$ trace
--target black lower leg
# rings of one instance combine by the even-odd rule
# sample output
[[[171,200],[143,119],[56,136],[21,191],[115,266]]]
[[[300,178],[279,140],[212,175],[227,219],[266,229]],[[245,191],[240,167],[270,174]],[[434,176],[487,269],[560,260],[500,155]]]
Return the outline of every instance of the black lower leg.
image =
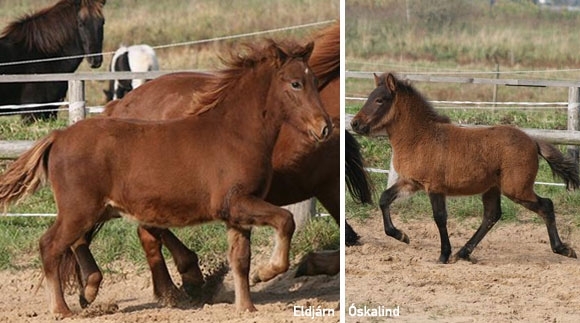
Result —
[[[360,236],[356,233],[350,225],[345,220],[345,242],[346,246],[352,246],[357,244],[359,240]]]
[[[576,258],[576,253],[572,248],[562,242],[560,238],[556,227],[554,209],[552,201],[547,198],[543,198],[536,195],[537,200],[536,202],[520,201],[516,201],[528,209],[537,213],[542,217],[546,225],[549,237],[551,248],[553,252],[572,258]]]
[[[482,194],[482,199],[484,207],[483,219],[481,225],[472,237],[461,250],[457,253],[456,258],[467,259],[475,248],[501,217],[501,193],[499,189],[494,188]]]
[[[445,196],[442,194],[434,194],[430,193],[429,196],[433,212],[433,214],[437,227],[439,231],[441,244],[441,253],[439,258],[439,262],[443,263],[447,263],[449,259],[451,252],[451,246],[448,235],[447,226],[447,214]]]
[[[384,228],[386,235],[390,236],[402,242],[409,243],[409,239],[407,235],[403,232],[397,229],[392,222],[390,212],[390,204],[396,199],[399,192],[398,185],[395,184],[390,188],[384,191],[381,195],[379,203],[381,211],[382,211]]]

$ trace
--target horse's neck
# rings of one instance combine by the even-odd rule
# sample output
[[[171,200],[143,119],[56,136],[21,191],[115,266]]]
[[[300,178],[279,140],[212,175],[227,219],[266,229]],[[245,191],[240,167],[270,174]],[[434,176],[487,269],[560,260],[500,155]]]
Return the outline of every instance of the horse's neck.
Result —
[[[427,115],[428,107],[424,102],[412,100],[404,101],[397,105],[404,107],[393,111],[394,115],[386,130],[395,151],[399,147],[414,146],[423,141],[424,137],[433,137],[437,127],[437,122]]]
[[[59,53],[59,56],[67,57],[71,56],[75,56],[75,58],[60,61],[59,68],[64,71],[71,72],[75,71],[81,63],[83,59],[82,55],[84,55],[84,51],[80,40],[77,35],[76,39],[72,40],[65,46],[61,49],[61,53]]]
[[[284,120],[280,107],[282,103],[277,101],[276,89],[271,88],[271,75],[262,77],[245,78],[238,83],[232,93],[225,98],[220,105],[209,111],[216,110],[213,112],[220,115],[225,127],[237,130],[233,132],[237,137],[244,138],[245,142],[257,146],[261,149],[272,151],[275,144]],[[248,91],[249,86],[253,87],[251,91]]]

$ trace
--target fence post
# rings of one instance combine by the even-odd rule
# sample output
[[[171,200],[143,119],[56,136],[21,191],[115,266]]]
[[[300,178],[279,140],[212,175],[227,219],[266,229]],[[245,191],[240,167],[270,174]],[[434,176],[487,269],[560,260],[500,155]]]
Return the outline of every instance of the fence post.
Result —
[[[85,102],[85,84],[83,80],[68,80],[69,112],[69,125],[71,125],[86,117]]]
[[[574,87],[569,87],[568,108],[568,121],[567,126],[568,130],[576,131],[580,130],[580,108],[580,88]],[[579,153],[578,146],[568,146],[568,152],[574,159],[578,164],[579,158]]]
[[[315,213],[316,211],[316,200],[313,198],[297,203],[285,206],[283,207],[293,214],[296,227],[296,231],[301,230],[308,222]]]

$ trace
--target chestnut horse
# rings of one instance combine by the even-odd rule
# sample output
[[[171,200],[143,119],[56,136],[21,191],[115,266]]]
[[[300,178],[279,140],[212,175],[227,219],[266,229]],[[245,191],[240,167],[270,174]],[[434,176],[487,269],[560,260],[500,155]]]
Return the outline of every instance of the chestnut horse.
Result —
[[[339,224],[340,217],[340,187],[339,164],[340,156],[339,133],[335,131],[328,141],[319,145],[314,149],[304,149],[305,141],[297,139],[297,131],[292,125],[283,125],[278,141],[274,149],[273,161],[274,173],[270,189],[266,197],[267,201],[276,205],[284,205],[298,202],[314,196],[322,203]],[[129,93],[122,100],[112,101],[106,107],[104,115],[115,117],[154,120],[180,118],[191,113],[197,109],[191,102],[192,93],[207,91],[207,81],[213,77],[209,74],[187,72],[164,75],[149,82]],[[161,242],[170,250],[182,279],[184,289],[191,296],[197,296],[203,283],[196,254],[185,247],[169,230],[140,228],[138,232],[153,275],[154,293],[159,300],[172,304],[180,295],[167,270],[161,251]],[[308,62],[319,81],[318,86],[323,104],[336,125],[340,119],[339,71],[340,61],[340,29],[338,23],[322,31],[315,39],[315,48]],[[371,197],[368,179],[364,171],[358,145],[353,137],[347,134],[347,160],[348,178],[354,180],[349,188],[359,187],[354,196],[369,204]],[[308,256],[296,274],[336,274],[339,270],[339,252],[329,253],[314,253]],[[84,279],[81,284],[86,286],[86,277],[93,275],[100,275],[100,271],[91,256],[87,246],[81,246],[87,257],[80,257],[79,262]],[[347,223],[347,244],[354,244],[358,237]],[[81,304],[88,302],[81,295]]]
[[[249,286],[250,254],[250,230],[252,225],[270,225],[276,230],[276,242],[270,262],[258,270],[259,279],[266,282],[289,268],[289,247],[295,227],[291,212],[264,201],[272,176],[272,153],[283,122],[292,124],[305,148],[328,139],[332,129],[330,118],[323,108],[315,83],[315,78],[307,63],[314,43],[302,47],[292,43],[280,44],[270,41],[265,47],[248,46],[246,55],[233,56],[228,63],[229,68],[213,76],[206,91],[192,96],[200,107],[198,114],[177,120],[150,122],[103,118],[86,119],[62,131],[54,131],[17,159],[0,178],[0,207],[34,192],[45,177],[50,180],[58,209],[56,221],[40,239],[40,251],[53,313],[60,316],[73,315],[64,299],[60,271],[64,254],[74,252],[76,243],[95,227],[115,216],[124,216],[149,227],[180,227],[220,220],[228,226],[228,259],[234,275],[235,303],[238,310],[256,310],[250,296]]]
[[[553,205],[551,199],[539,197],[534,191],[533,187],[538,168],[538,154],[547,161],[554,174],[562,178],[570,189],[576,189],[580,184],[577,166],[571,158],[565,156],[551,144],[530,137],[518,129],[507,126],[497,126],[481,128],[463,128],[449,123],[448,119],[436,113],[432,106],[410,85],[398,80],[393,74],[384,74],[375,78],[376,88],[370,94],[365,104],[351,122],[353,130],[365,136],[387,131],[394,154],[394,167],[400,176],[397,182],[381,194],[380,205],[383,216],[385,234],[409,244],[409,237],[392,224],[389,208],[392,202],[398,198],[423,190],[428,194],[432,207],[433,215],[439,231],[441,243],[440,263],[454,262],[459,259],[468,259],[474,249],[501,216],[500,198],[502,194],[517,203],[541,216],[547,227],[552,252],[576,259],[575,251],[560,240],[557,230]],[[446,226],[447,219],[446,196],[470,195],[482,194],[484,210],[482,223],[471,239],[450,259],[451,249]]]

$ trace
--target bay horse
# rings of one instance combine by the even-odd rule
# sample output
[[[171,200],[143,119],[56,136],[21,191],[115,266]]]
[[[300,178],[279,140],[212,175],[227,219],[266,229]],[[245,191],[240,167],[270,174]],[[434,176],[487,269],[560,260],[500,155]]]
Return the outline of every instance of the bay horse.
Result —
[[[395,184],[382,193],[379,204],[383,217],[385,234],[409,244],[409,237],[392,224],[389,207],[395,199],[422,190],[426,192],[430,200],[434,218],[440,234],[441,248],[439,263],[451,263],[461,259],[467,260],[477,245],[501,217],[500,198],[502,194],[511,200],[538,214],[544,221],[547,227],[552,252],[576,259],[575,251],[561,241],[556,227],[553,203],[550,199],[538,196],[533,188],[538,169],[538,154],[547,161],[554,174],[563,179],[569,189],[576,189],[580,184],[577,165],[570,157],[566,157],[554,146],[541,140],[530,137],[519,129],[508,126],[496,126],[481,128],[464,128],[451,124],[448,118],[438,114],[428,102],[411,85],[399,80],[389,72],[375,77],[376,88],[372,91],[364,105],[351,122],[352,129],[363,136],[387,132],[394,154],[394,167],[400,176]],[[482,223],[471,239],[453,257],[446,225],[447,219],[446,196],[474,195],[482,194],[484,210]]]
[[[102,65],[102,50],[104,18],[102,9],[107,0],[61,0],[52,6],[42,9],[35,13],[26,15],[8,25],[2,32],[0,38],[0,74],[26,74],[67,73],[74,72],[82,62],[84,54],[92,69]],[[59,102],[65,98],[68,87],[67,81],[47,82],[0,83],[0,105]],[[25,113],[31,109],[37,110],[39,108],[24,108],[15,111],[24,113],[21,118],[26,124],[38,119],[56,118],[57,112],[53,110],[30,113]],[[70,56],[72,58],[43,61],[43,59],[51,59]]]
[[[270,262],[258,269],[259,279],[266,282],[289,268],[289,247],[295,227],[291,212],[264,201],[272,176],[272,153],[284,120],[292,125],[306,149],[327,140],[332,131],[332,123],[321,102],[315,83],[315,77],[307,63],[314,43],[301,46],[293,42],[281,43],[270,41],[264,46],[248,45],[245,55],[233,55],[227,62],[228,68],[215,74],[208,85],[208,91],[193,94],[193,99],[200,108],[196,114],[178,120],[149,122],[108,118],[92,118],[81,121],[64,130],[54,131],[17,159],[0,178],[0,206],[4,206],[34,192],[46,177],[50,181],[58,210],[56,221],[40,239],[40,254],[50,296],[51,310],[57,317],[73,315],[63,297],[61,273],[63,259],[74,262],[75,247],[91,230],[113,217],[124,216],[148,227],[161,228],[189,226],[218,220],[226,223],[229,247],[228,258],[234,276],[235,305],[238,310],[256,311],[250,296],[249,285],[251,225],[270,225],[276,230],[276,242]]]
[[[284,124],[274,150],[273,162],[274,172],[270,189],[265,200],[279,206],[295,203],[316,196],[339,224],[340,222],[340,191],[339,160],[340,156],[339,133],[334,132],[330,139],[313,149],[304,149],[304,142],[296,139],[298,135],[297,130],[289,124]],[[162,76],[151,81],[131,92],[121,100],[115,100],[108,103],[103,114],[109,117],[160,120],[181,118],[190,114],[197,109],[191,102],[192,93],[208,91],[207,85],[213,74],[181,72]],[[182,279],[182,287],[190,296],[197,298],[202,291],[203,279],[195,252],[190,250],[169,230],[139,227],[138,232],[151,270],[155,297],[165,303],[172,305],[180,298],[180,292],[169,275],[161,250],[161,244],[165,245],[171,253]],[[319,80],[318,87],[324,107],[336,126],[340,121],[340,89],[339,85],[340,63],[340,27],[337,23],[314,36],[315,47],[309,61],[312,70]],[[346,133],[346,155],[347,181],[354,197],[363,203],[371,203],[372,197],[370,181],[364,168],[359,146],[354,137]],[[81,275],[81,305],[85,306],[94,300],[101,281],[102,275],[88,248],[92,236],[77,249]],[[297,275],[338,274],[340,262],[338,251],[327,253],[310,253],[297,269]],[[346,245],[355,244],[359,237],[346,222]]]
[[[159,70],[159,65],[155,51],[151,46],[144,44],[139,45],[125,46],[120,46],[115,52],[111,61],[109,68],[111,72],[119,71],[140,72],[154,71]],[[128,92],[144,84],[147,80],[143,79],[121,80],[109,80],[109,88],[104,90],[103,91],[106,97],[107,102],[109,101],[123,98]]]

